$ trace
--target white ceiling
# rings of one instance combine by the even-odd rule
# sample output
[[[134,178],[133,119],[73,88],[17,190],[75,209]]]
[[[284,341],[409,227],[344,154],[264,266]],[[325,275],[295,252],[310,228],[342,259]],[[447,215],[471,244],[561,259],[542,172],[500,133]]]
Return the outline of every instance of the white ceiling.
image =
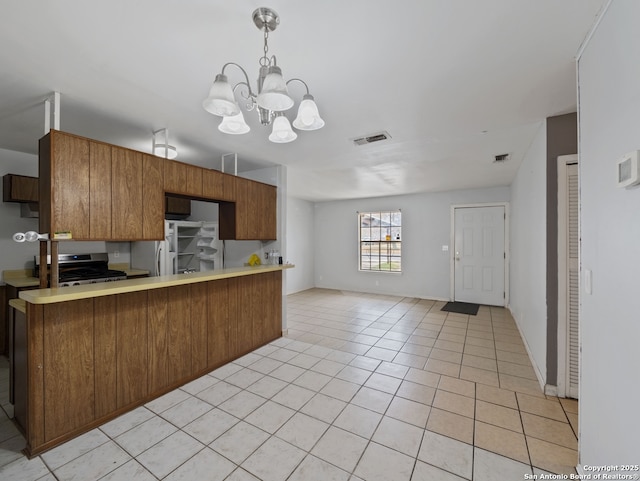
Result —
[[[288,194],[308,200],[326,200],[509,185],[544,118],[576,110],[575,56],[606,0],[293,0],[111,0],[105,3],[82,0],[41,1],[4,0],[0,38],[0,148],[35,153],[44,128],[44,100],[55,91],[61,92],[61,130],[144,151],[150,151],[152,131],[166,127],[182,161],[219,169],[221,154],[237,152],[241,171],[275,163],[288,166]],[[252,24],[252,11],[259,6],[270,6],[282,16],[279,28],[269,36],[269,54],[275,54],[286,78],[300,77],[306,81],[327,124],[319,131],[301,132],[292,144],[274,144],[266,140],[271,129],[260,126],[254,112],[245,115],[252,132],[241,136],[228,136],[217,131],[219,120],[200,106],[222,64],[232,61],[241,64],[254,82],[263,50],[263,34]],[[350,140],[383,130],[392,136],[391,140],[356,148]],[[289,91],[298,102],[305,91],[295,82]],[[509,162],[493,164],[495,154],[510,153]],[[242,80],[240,72],[231,68],[226,72],[233,83]]]

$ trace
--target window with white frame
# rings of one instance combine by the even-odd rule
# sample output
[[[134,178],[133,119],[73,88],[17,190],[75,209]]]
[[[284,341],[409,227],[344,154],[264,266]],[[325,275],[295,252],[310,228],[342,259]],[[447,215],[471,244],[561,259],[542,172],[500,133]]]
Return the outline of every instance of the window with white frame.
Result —
[[[359,246],[359,270],[364,271],[393,272],[401,272],[401,261],[402,239],[401,233],[402,225],[402,218],[400,210],[393,211],[365,212],[358,212]]]

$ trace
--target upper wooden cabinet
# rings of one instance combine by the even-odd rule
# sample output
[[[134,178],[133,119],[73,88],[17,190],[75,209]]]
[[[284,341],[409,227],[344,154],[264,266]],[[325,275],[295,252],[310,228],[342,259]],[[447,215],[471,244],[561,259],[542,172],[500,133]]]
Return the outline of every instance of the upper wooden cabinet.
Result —
[[[52,131],[40,140],[39,166],[40,170],[40,232],[71,232],[73,240],[151,240],[164,238],[164,199],[162,162],[155,157],[131,150],[56,131]]]
[[[38,179],[39,178],[12,174],[7,174],[3,176],[3,202],[9,202],[32,203],[37,203],[39,198],[38,191]]]
[[[193,165],[172,160],[162,159],[164,166],[164,190],[166,192],[199,198],[203,196],[203,168]]]
[[[40,140],[39,170],[40,233],[70,232],[74,240],[112,240],[116,241],[159,240],[164,239],[165,194],[173,194],[178,197],[220,202],[220,239],[255,240],[276,240],[276,187],[193,165],[171,160],[53,130]]]
[[[220,239],[250,240],[275,240],[277,236],[277,191],[276,187],[247,179],[234,176],[236,196],[236,202],[222,202],[219,209],[220,215],[219,225]]]

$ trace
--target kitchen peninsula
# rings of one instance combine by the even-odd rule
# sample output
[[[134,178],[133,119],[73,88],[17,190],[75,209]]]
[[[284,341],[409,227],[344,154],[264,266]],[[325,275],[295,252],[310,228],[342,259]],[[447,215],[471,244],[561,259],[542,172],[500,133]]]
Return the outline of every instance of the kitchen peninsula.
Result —
[[[20,298],[25,301],[23,313],[18,302],[11,301],[16,312],[15,355],[22,367],[16,370],[15,389],[15,419],[27,438],[26,452],[30,456],[36,455],[182,385],[281,336],[282,316],[282,271],[292,265],[269,265],[119,281],[108,283],[20,292]]]
[[[212,271],[125,280],[58,288],[58,242],[164,240],[165,195],[218,203],[221,240],[276,240],[277,188],[267,184],[54,130],[39,140],[39,231],[50,234],[49,239],[40,242],[40,286],[47,286],[47,251],[50,246],[50,288],[24,291],[9,302],[13,310],[13,379],[14,419],[27,438],[26,455],[35,456],[182,385],[281,336],[283,300],[282,271],[293,266],[283,265],[229,268]]]

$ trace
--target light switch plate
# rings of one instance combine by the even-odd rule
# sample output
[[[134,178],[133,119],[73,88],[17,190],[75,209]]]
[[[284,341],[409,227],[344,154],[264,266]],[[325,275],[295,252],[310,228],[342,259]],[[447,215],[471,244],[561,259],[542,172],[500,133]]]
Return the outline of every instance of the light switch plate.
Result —
[[[442,251],[445,252],[447,252],[449,250],[449,246],[447,245],[443,245],[442,247]]]

